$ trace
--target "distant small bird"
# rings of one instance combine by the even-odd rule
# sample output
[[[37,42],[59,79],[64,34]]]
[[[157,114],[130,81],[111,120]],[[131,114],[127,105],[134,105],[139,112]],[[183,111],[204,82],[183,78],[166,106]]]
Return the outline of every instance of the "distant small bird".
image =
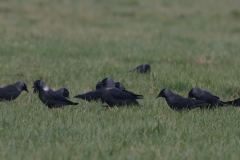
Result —
[[[69,98],[69,91],[65,88],[61,88],[58,90],[54,92],[56,93],[63,96],[67,98]],[[36,88],[35,87],[33,93],[38,93],[38,89]]]
[[[49,88],[44,82],[40,80],[36,80],[34,83],[34,84],[33,88],[37,88],[39,92],[39,97],[42,102],[50,108],[60,108],[67,105],[76,105],[79,103],[75,103],[70,101],[66,98],[63,96],[56,93]]]
[[[144,64],[142,65],[141,65],[132,70],[128,71],[131,72],[136,71],[140,73],[150,73],[151,69],[151,66],[148,64]]]
[[[161,97],[165,98],[170,108],[177,111],[181,111],[186,109],[189,110],[193,109],[197,107],[203,106],[207,106],[211,104],[204,101],[200,101],[189,98],[185,98],[177,94],[174,94],[170,89],[166,88],[162,90],[156,98]]]
[[[126,105],[128,106],[132,104],[133,105],[139,105],[139,102],[138,104],[137,99],[143,99],[143,97],[142,95],[138,95],[134,94],[135,93],[121,91],[121,90],[115,87],[115,85],[114,81],[110,78],[106,78],[102,80],[101,84],[102,86],[100,90],[101,92],[101,96],[103,101],[107,103],[110,107],[117,106],[121,106]]]
[[[191,89],[188,95],[188,98],[196,98],[194,99],[199,100],[207,102],[211,104],[209,107],[210,108],[212,108],[218,106],[225,106],[225,105],[220,99],[219,101],[219,97],[216,96],[211,94],[211,93],[208,92],[200,89],[201,88],[195,88]]]
[[[223,102],[224,104],[233,106],[240,107],[240,98],[236,99],[232,101]]]
[[[20,95],[23,90],[25,90],[27,93],[28,91],[27,87],[25,83],[21,81],[19,81],[15,83],[7,86],[3,87],[0,88],[0,102],[3,101],[10,101],[15,99]]]

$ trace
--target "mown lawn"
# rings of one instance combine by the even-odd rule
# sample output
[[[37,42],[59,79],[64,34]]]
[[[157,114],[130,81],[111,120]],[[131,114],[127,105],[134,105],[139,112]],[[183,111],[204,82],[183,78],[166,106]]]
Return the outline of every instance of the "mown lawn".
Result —
[[[240,0],[180,0],[148,0],[50,0],[2,0],[0,6],[0,87],[21,80],[27,84],[30,93],[23,92],[16,100],[6,103],[0,103],[0,155],[1,159],[98,159],[178,159],[209,159],[214,160],[239,159],[240,131],[240,109],[236,107],[220,108],[202,111],[198,109],[181,113],[171,110],[163,98],[155,99],[162,88],[169,88],[174,92],[186,97],[190,89],[194,87],[199,87],[218,96],[224,101],[240,98],[240,76],[239,72],[240,62]],[[114,108],[109,109],[103,108],[101,103],[91,103],[78,99],[72,99],[75,95],[89,91],[95,88],[96,83],[106,77],[110,77],[123,83],[126,89],[135,93],[144,95],[145,99],[139,101],[143,108],[132,107]],[[49,110],[32,91],[33,82],[38,79],[43,80],[53,91],[63,87],[69,88],[71,100],[80,104],[76,106],[68,106],[63,109],[55,109]],[[125,72],[143,63],[149,63],[152,67],[151,75],[129,74]]]

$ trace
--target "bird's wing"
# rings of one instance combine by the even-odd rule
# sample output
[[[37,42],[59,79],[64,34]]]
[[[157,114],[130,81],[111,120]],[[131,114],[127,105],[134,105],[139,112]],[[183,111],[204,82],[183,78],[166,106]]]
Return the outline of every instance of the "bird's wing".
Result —
[[[84,94],[80,94],[74,97],[75,98],[80,98],[85,100],[86,99],[88,101],[101,99],[101,91],[99,90],[95,90],[97,91],[91,91]]]
[[[21,92],[17,90],[15,86],[11,85],[8,86],[0,88],[0,98],[5,98],[9,99],[14,95],[16,95],[20,93]]]
[[[63,94],[61,90],[61,89],[58,90],[54,92],[61,95]]]
[[[136,99],[131,93],[127,93],[115,88],[111,89],[108,90],[108,91],[111,96],[115,99],[120,100],[135,99]]]
[[[134,96],[135,97],[137,98],[135,99],[143,99],[143,95],[139,95],[135,94],[132,92],[128,91],[124,89],[125,90],[121,90],[123,91]]]
[[[171,102],[173,106],[186,108],[187,107],[191,109],[194,108],[207,105],[211,105],[210,104],[204,101],[201,101],[189,98],[185,98],[181,96],[176,97],[172,102]]]
[[[197,107],[210,105],[210,103],[203,101],[201,101],[193,99],[186,98],[186,102],[189,108],[192,109]]]
[[[73,102],[69,100],[63,96],[58,94],[51,90],[49,92],[48,90],[48,95],[50,100],[59,101],[61,103],[73,104],[75,102]]]

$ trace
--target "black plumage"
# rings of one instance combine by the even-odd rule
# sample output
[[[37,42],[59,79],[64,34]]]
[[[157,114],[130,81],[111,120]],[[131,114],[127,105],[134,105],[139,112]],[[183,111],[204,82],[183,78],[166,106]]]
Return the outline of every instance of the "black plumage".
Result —
[[[101,83],[102,85],[101,90],[100,88],[102,100],[107,103],[110,107],[115,106],[119,106],[128,105],[126,106],[133,105],[139,105],[139,103],[137,101],[137,99],[143,99],[143,97],[142,95],[138,95],[134,94],[135,93],[121,91],[121,90],[115,87],[115,85],[114,81],[110,78],[104,78]]]
[[[101,98],[101,92],[100,90],[102,86],[101,82],[98,82],[96,86],[96,90],[95,91],[91,91],[84,94],[80,94],[75,96],[74,98],[78,98],[88,101],[88,102],[97,101],[101,99],[101,102],[104,103],[104,102]],[[115,87],[125,92],[129,92],[126,90],[125,91],[124,85],[120,82],[116,82],[115,85]]]
[[[27,87],[25,83],[21,81],[19,81],[15,83],[7,86],[3,87],[0,88],[0,101],[10,101],[15,99],[20,95],[23,90],[25,90],[27,93],[28,91]]]
[[[89,102],[101,100],[102,102],[103,103],[104,103],[101,99],[101,90],[100,92],[101,86],[102,88],[101,82],[98,82],[96,86],[96,90],[95,91],[91,91],[84,94],[80,94],[75,96],[74,98],[79,98],[85,100]]]
[[[232,101],[223,102],[224,104],[233,106],[240,107],[240,98],[236,99]]]
[[[67,98],[69,98],[69,91],[65,88],[60,88],[59,90],[55,91],[54,92]],[[38,93],[39,92],[37,88],[34,88],[33,94],[34,93]]]
[[[216,96],[211,94],[211,93],[208,92],[200,89],[201,88],[194,88],[190,90],[188,96],[188,98],[196,98],[194,99],[199,100],[207,102],[211,104],[209,107],[210,108],[212,108],[218,106],[225,106],[225,105],[220,99],[219,101],[219,97]]]
[[[136,71],[140,73],[150,73],[151,71],[151,66],[148,64],[145,64],[141,65],[129,71],[130,72]]]
[[[49,88],[43,81],[39,80],[38,80],[34,82],[34,84],[33,88],[37,88],[39,92],[39,97],[42,102],[50,108],[60,108],[67,105],[76,105],[79,103],[75,103],[70,101],[66,98],[63,96],[56,93]]]
[[[211,104],[204,101],[201,101],[189,98],[185,98],[177,94],[175,94],[169,89],[166,88],[162,90],[156,98],[161,97],[165,98],[170,108],[174,110],[180,111],[185,110],[189,110],[193,109],[197,107],[204,106],[208,106]]]

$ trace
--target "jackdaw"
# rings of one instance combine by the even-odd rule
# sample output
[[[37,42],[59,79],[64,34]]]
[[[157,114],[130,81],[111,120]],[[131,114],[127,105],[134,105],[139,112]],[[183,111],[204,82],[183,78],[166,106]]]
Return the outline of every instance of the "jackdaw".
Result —
[[[4,87],[0,87],[0,101],[10,101],[15,99],[20,95],[23,90],[25,90],[27,93],[28,91],[27,87],[25,83],[21,81],[19,81],[15,83]]]
[[[126,105],[128,106],[132,104],[133,105],[139,105],[139,103],[135,100],[139,99],[143,99],[143,97],[142,95],[138,95],[134,94],[135,93],[121,91],[121,90],[115,87],[115,85],[114,81],[110,78],[104,78],[101,83],[102,85],[101,90],[100,88],[102,100],[107,103],[110,107],[117,106],[121,106]]]
[[[97,101],[101,99],[101,102],[104,103],[104,102],[101,98],[101,92],[100,90],[102,86],[101,82],[98,82],[96,86],[96,90],[95,91],[91,91],[84,94],[80,94],[75,96],[74,98],[79,98],[85,100],[89,102],[93,101]],[[115,85],[115,87],[123,91],[127,92],[124,87],[122,83],[118,82],[116,82]]]
[[[233,106],[240,107],[240,98],[236,99],[232,101],[223,102],[224,104]]]
[[[189,98],[185,98],[177,94],[174,94],[170,89],[166,88],[162,90],[156,98],[161,97],[165,98],[170,108],[177,111],[181,111],[185,109],[189,110],[202,106],[207,106],[211,104],[204,101],[201,101]]]
[[[125,89],[124,85],[120,82],[116,82],[115,85],[115,87],[123,91],[124,89],[125,91]]]
[[[39,97],[42,102],[50,108],[61,108],[62,106],[69,105],[76,105],[79,103],[75,103],[70,101],[66,98],[63,96],[56,93],[49,88],[44,82],[40,80],[36,80],[34,83],[34,84],[33,88],[37,88],[39,92]]]
[[[131,72],[136,71],[140,73],[150,73],[151,69],[151,66],[148,64],[144,64],[142,65],[141,65],[132,70],[128,71]]]
[[[188,98],[196,98],[194,99],[199,100],[207,102],[211,104],[209,107],[210,108],[212,108],[218,106],[225,106],[223,102],[220,99],[219,101],[219,97],[216,96],[211,94],[211,93],[208,92],[200,89],[201,88],[195,88],[191,89],[188,95]]]
[[[58,90],[54,92],[58,94],[59,94],[67,98],[69,98],[69,91],[65,88],[61,88]],[[36,88],[35,87],[33,93],[38,93],[38,89]]]

